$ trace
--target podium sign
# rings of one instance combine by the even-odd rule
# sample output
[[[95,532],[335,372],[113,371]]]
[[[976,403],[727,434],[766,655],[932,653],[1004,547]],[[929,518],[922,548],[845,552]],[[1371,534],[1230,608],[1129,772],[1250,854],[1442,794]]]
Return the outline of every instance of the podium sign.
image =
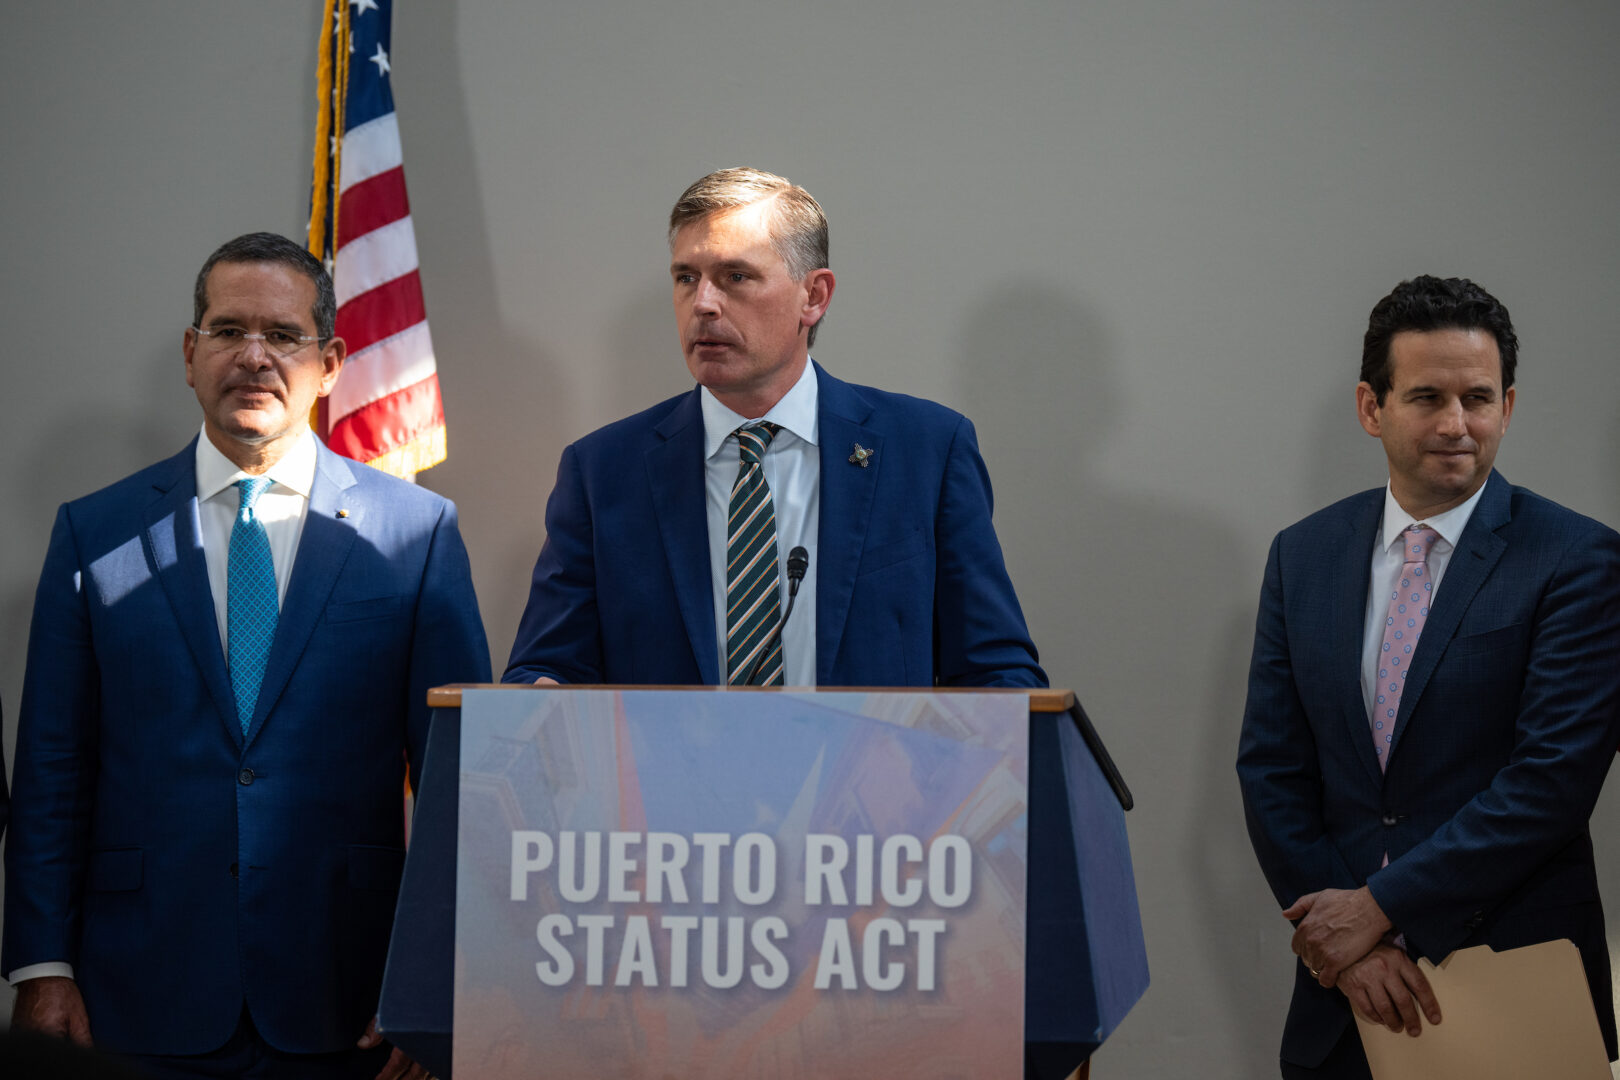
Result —
[[[453,1067],[455,1077],[657,1080],[670,1076],[900,1078],[1019,1076],[1023,1071],[1028,804],[1027,697],[1003,693],[703,693],[643,690],[465,691],[462,695]]]

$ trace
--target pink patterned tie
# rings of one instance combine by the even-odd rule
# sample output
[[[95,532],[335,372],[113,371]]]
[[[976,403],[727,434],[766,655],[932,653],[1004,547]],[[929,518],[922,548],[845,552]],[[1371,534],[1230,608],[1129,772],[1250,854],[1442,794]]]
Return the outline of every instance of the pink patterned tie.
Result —
[[[1426,526],[1414,525],[1402,533],[1404,564],[1392,595],[1381,646],[1379,678],[1372,719],[1372,733],[1380,769],[1387,768],[1388,752],[1412,655],[1427,618],[1433,593],[1427,565],[1428,554],[1440,535]]]

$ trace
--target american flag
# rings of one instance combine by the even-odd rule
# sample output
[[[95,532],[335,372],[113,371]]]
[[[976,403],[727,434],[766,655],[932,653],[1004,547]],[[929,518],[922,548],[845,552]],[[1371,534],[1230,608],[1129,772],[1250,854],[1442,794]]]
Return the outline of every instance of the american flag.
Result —
[[[348,359],[331,396],[321,400],[312,423],[334,451],[400,476],[409,476],[446,459],[444,413],[418,269],[418,255],[405,184],[400,137],[390,84],[391,0],[324,0],[318,71],[318,112],[308,249],[324,261],[333,277],[338,303],[337,332],[348,344]]]

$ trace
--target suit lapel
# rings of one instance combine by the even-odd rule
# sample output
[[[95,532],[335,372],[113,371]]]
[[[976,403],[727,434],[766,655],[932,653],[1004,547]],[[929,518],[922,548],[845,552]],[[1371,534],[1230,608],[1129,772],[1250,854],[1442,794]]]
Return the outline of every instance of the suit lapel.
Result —
[[[886,460],[883,435],[863,425],[871,418],[872,407],[853,387],[832,377],[817,365],[819,430],[820,508],[816,558],[816,677],[818,685],[829,685],[846,625],[880,475]],[[848,460],[857,444],[874,453],[865,468],[855,466]]]
[[[1398,711],[1390,757],[1398,751],[1410,716],[1465,614],[1506,549],[1507,544],[1496,532],[1510,520],[1510,487],[1494,470],[1487,480],[1486,488],[1451,556],[1414,652]]]
[[[678,605],[696,661],[700,678],[714,686],[724,682],[719,665],[707,520],[707,500],[704,457],[705,439],[698,392],[694,389],[653,429],[661,441],[645,453],[644,460],[655,513]]]
[[[1367,492],[1351,511],[1349,539],[1332,557],[1331,610],[1329,626],[1331,656],[1336,669],[1334,675],[1338,687],[1335,698],[1345,703],[1344,722],[1358,758],[1372,783],[1382,786],[1382,774],[1375,750],[1361,682],[1361,671],[1372,554],[1379,541],[1384,495],[1383,488]]]
[[[181,453],[165,462],[165,472],[153,483],[158,497],[146,508],[144,525],[149,554],[179,626],[183,637],[228,732],[236,743],[242,744],[242,732],[236,717],[234,694],[230,685],[202,540],[195,471],[195,438]]]
[[[317,452],[317,463],[309,504],[291,575],[247,737],[252,742],[287,685],[325,608],[340,570],[346,560],[364,518],[364,506],[347,504],[344,493],[356,483],[350,465],[322,445]],[[339,509],[347,511],[344,517],[338,517]]]

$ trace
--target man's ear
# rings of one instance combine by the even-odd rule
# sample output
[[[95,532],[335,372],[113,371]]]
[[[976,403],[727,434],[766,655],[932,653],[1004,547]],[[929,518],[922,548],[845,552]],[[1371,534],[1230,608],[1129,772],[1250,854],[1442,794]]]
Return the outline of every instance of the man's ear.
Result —
[[[346,343],[342,337],[333,337],[323,347],[321,356],[323,367],[322,377],[317,396],[324,397],[329,395],[340,373],[342,365],[346,357]]]
[[[825,314],[836,286],[836,277],[828,267],[810,271],[804,280],[806,297],[801,313],[801,325],[808,328],[816,325]]]
[[[186,381],[188,386],[195,388],[195,382],[192,364],[198,339],[197,331],[188,326],[185,331],[183,337],[182,349],[184,360]]]
[[[1358,421],[1369,436],[1381,437],[1381,406],[1373,389],[1368,382],[1359,382],[1356,388],[1356,408]]]

